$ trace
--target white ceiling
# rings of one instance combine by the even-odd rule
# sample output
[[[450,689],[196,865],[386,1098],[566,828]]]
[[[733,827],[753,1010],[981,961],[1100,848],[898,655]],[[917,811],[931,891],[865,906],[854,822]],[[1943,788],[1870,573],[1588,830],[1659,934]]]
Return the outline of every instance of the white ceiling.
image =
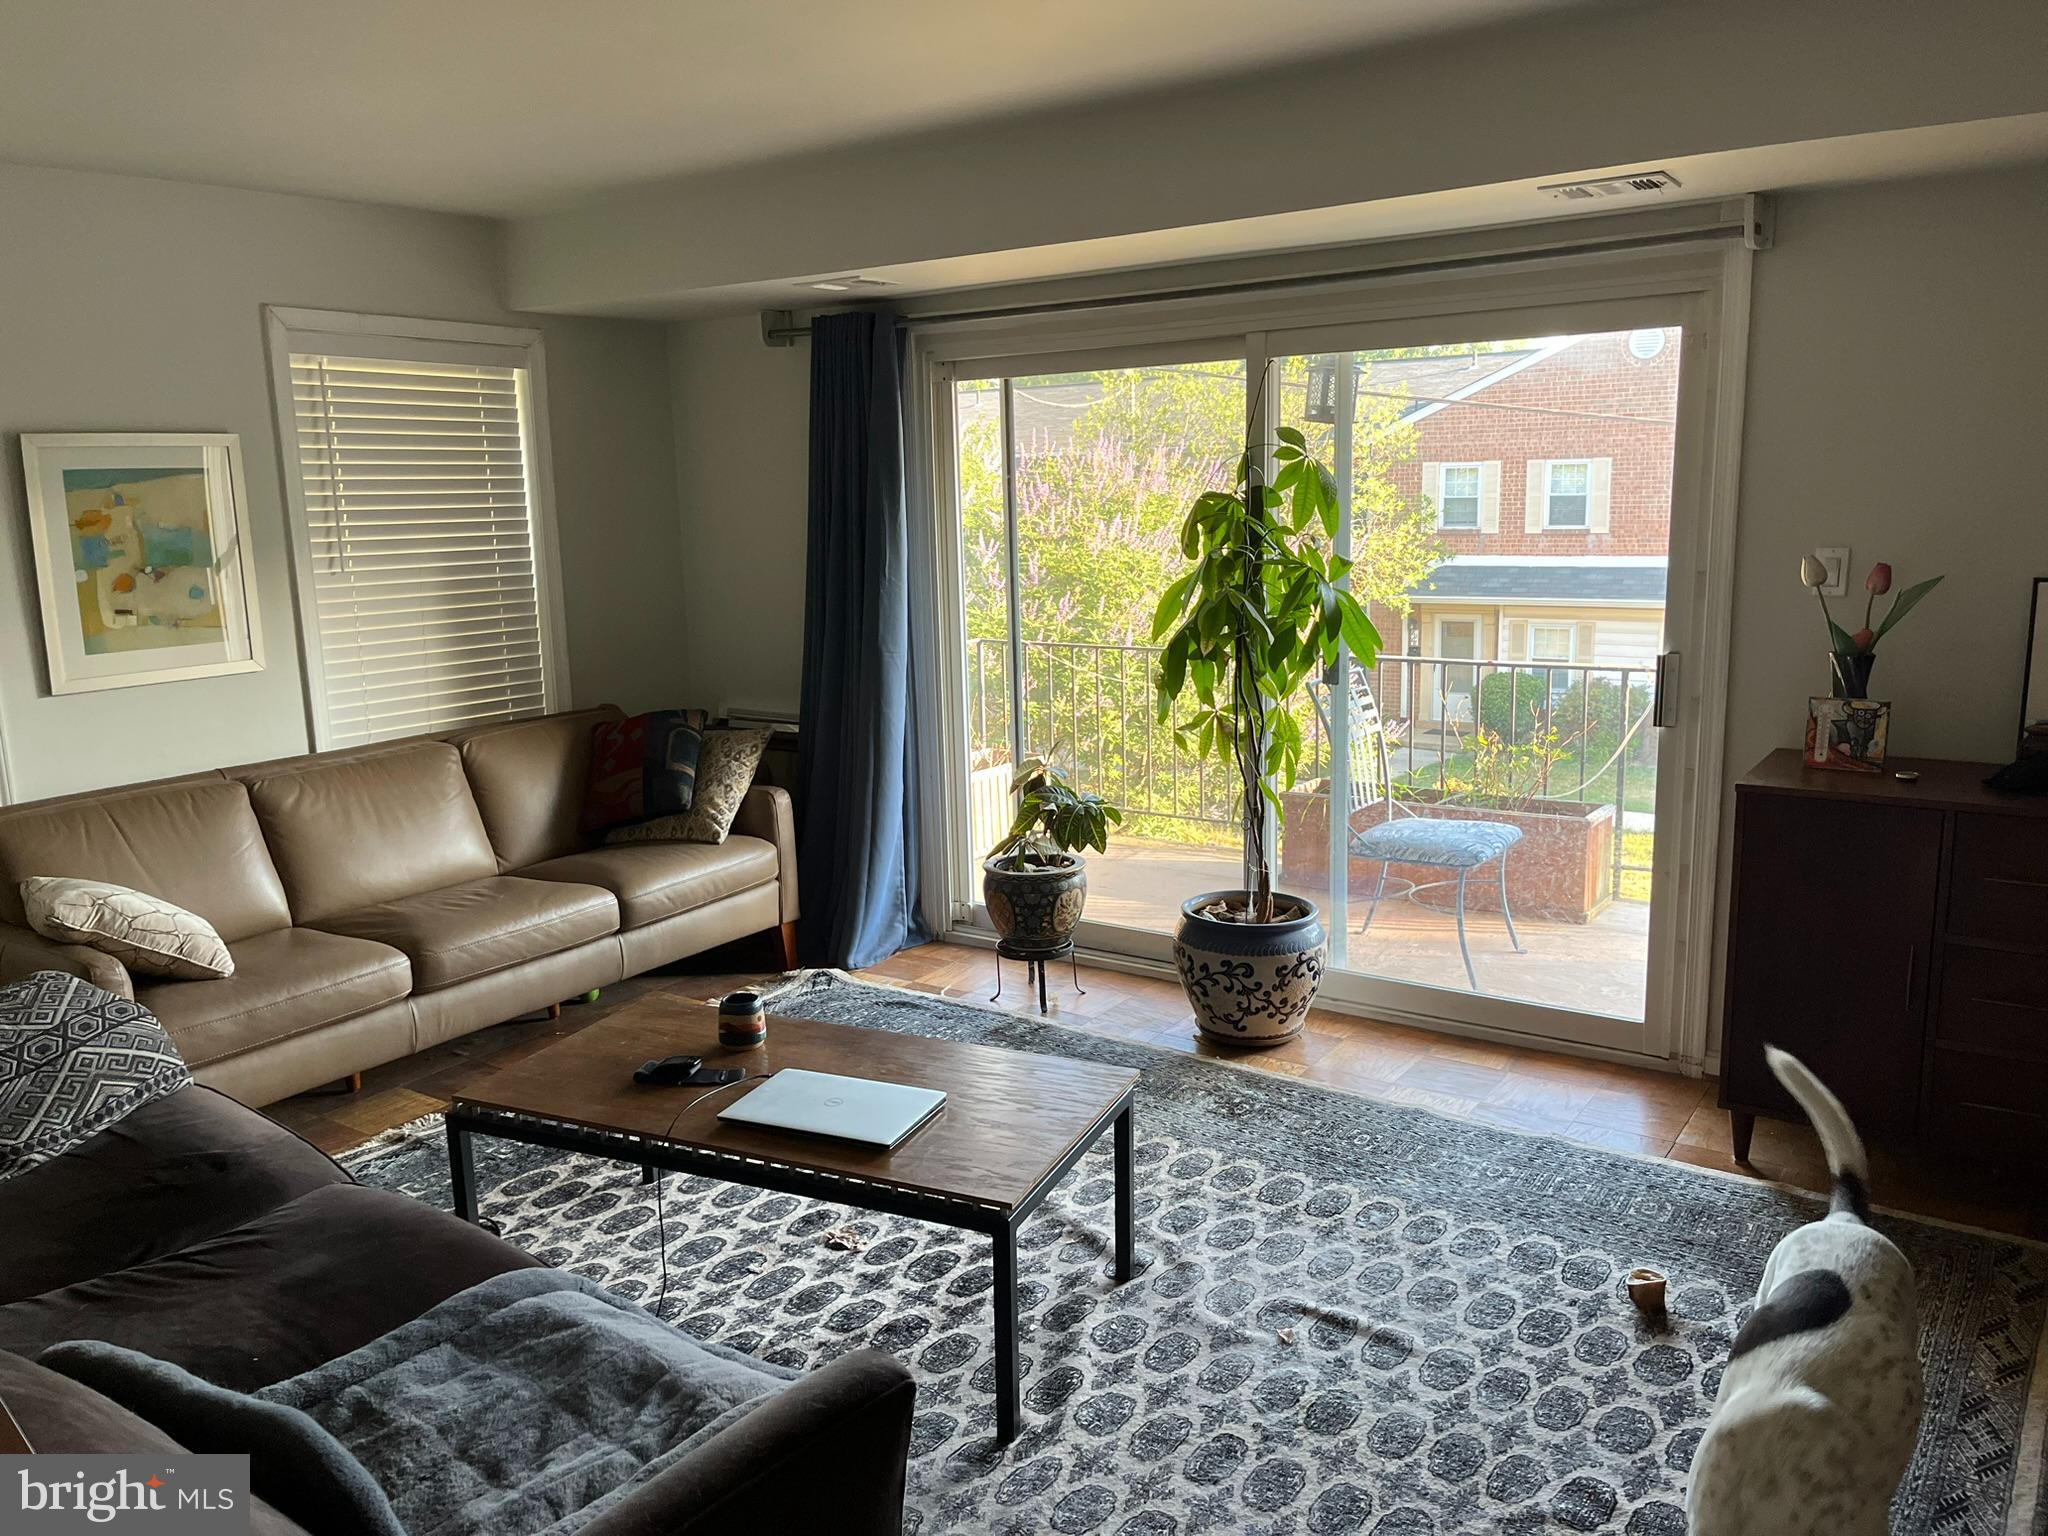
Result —
[[[498,215],[537,211],[624,184],[1075,101],[1209,78],[1580,3],[1576,0],[818,0],[113,0],[8,0],[0,42],[0,160],[131,173]]]

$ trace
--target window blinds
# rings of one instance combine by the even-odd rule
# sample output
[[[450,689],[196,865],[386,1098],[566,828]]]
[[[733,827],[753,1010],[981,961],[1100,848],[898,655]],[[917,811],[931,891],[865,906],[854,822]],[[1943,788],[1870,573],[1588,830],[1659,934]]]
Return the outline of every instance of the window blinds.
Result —
[[[299,597],[317,610],[304,627],[317,644],[318,708],[325,714],[325,746],[336,747],[544,711],[548,685],[524,419],[523,371],[510,367],[292,353],[290,367],[312,591]]]

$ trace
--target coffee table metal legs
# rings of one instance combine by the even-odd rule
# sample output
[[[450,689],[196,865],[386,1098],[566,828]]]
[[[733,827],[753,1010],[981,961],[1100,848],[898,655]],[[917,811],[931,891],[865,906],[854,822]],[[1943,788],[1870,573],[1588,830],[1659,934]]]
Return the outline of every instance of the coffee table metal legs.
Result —
[[[998,1443],[1007,1444],[1015,1437],[1018,1427],[1020,1389],[1018,1347],[1016,1226],[1012,1224],[992,1234],[994,1266],[993,1293],[996,1415]]]
[[[473,1152],[468,1128],[463,1121],[451,1112],[446,1118],[445,1126],[448,1144],[455,1213],[463,1221],[474,1221],[476,1216],[476,1200]]]
[[[878,1185],[859,1187],[854,1181],[793,1166],[752,1162],[735,1168],[733,1158],[497,1113],[452,1105],[445,1120],[456,1215],[475,1222],[477,1199],[471,1135],[480,1133],[560,1150],[612,1157],[639,1166],[643,1183],[671,1170],[737,1180],[760,1187],[987,1233],[993,1243],[993,1312],[997,1442],[1007,1445],[1018,1432],[1020,1413],[1017,1238],[1021,1226],[1107,1130],[1113,1137],[1115,1172],[1113,1277],[1118,1284],[1130,1280],[1135,1269],[1135,1159],[1134,1092],[1128,1090],[1117,1113],[1092,1128],[1006,1217],[988,1209],[979,1219],[963,1218],[961,1202]],[[633,1147],[621,1157],[622,1142]]]
[[[1119,1284],[1132,1278],[1134,1258],[1134,1212],[1135,1158],[1134,1105],[1127,1104],[1114,1123],[1115,1187],[1115,1279]]]
[[[1018,1349],[1017,1278],[1017,1233],[1022,1221],[1064,1173],[1064,1167],[1043,1185],[1041,1193],[1005,1225],[990,1230],[993,1252],[993,1301],[997,1443],[1006,1445],[1014,1439],[1019,1425],[1020,1383]],[[1135,1152],[1134,1101],[1128,1100],[1110,1124],[1114,1140],[1115,1178],[1114,1280],[1120,1284],[1132,1279],[1135,1256],[1134,1223]],[[1080,1147],[1083,1152],[1100,1136],[1100,1129]]]

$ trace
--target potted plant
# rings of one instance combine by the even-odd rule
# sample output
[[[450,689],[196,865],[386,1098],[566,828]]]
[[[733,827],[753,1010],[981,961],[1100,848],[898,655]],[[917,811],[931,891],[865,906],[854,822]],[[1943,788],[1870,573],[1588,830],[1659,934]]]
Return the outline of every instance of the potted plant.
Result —
[[[1938,575],[1899,591],[1875,629],[1871,628],[1876,598],[1891,592],[1892,570],[1888,563],[1875,563],[1866,578],[1867,601],[1863,627],[1853,634],[1844,630],[1831,616],[1824,591],[1829,575],[1828,566],[1811,554],[1801,557],[1801,583],[1816,593],[1830,637],[1831,686],[1834,698],[1867,699],[1876,644],[1944,578]]]
[[[1012,953],[1024,957],[1058,953],[1066,947],[1085,907],[1087,881],[1083,847],[1105,852],[1109,826],[1121,823],[1123,811],[1098,795],[1077,790],[1049,758],[1030,757],[1017,767],[1010,788],[1018,797],[1018,811],[1008,831],[984,859],[983,900],[1001,940]]]
[[[1343,644],[1368,669],[1377,661],[1381,637],[1344,583],[1353,563],[1333,553],[1342,508],[1330,472],[1309,454],[1303,432],[1283,425],[1270,445],[1248,441],[1230,489],[1205,491],[1190,505],[1180,540],[1192,568],[1168,587],[1154,612],[1153,639],[1164,643],[1155,681],[1159,721],[1171,725],[1175,703],[1190,698],[1193,711],[1174,731],[1184,749],[1225,761],[1238,777],[1246,836],[1244,887],[1201,893],[1185,901],[1175,940],[1176,964],[1200,1028],[1213,1039],[1237,1045],[1274,1045],[1298,1034],[1320,982],[1326,939],[1316,904],[1301,896],[1274,893],[1265,813],[1295,781],[1304,746],[1300,722],[1287,708],[1313,676],[1333,672]],[[1275,469],[1268,484],[1263,473],[1268,450]]]

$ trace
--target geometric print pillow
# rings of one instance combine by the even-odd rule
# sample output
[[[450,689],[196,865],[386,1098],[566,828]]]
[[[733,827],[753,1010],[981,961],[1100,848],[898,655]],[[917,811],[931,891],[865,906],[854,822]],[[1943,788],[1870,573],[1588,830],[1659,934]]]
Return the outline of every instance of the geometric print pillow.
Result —
[[[0,1180],[58,1156],[146,1104],[190,1082],[190,1073],[162,1026],[147,1008],[65,973],[42,970],[19,982],[0,985]]]
[[[180,979],[217,979],[233,975],[234,961],[225,943],[207,920],[156,896],[114,884],[69,877],[38,876],[22,881],[20,892],[29,927],[44,938],[90,946],[115,957],[135,974]]]
[[[703,735],[691,808],[681,815],[662,816],[609,831],[603,840],[608,844],[655,841],[685,841],[722,844],[753,781],[772,733],[769,729],[707,730]]]

